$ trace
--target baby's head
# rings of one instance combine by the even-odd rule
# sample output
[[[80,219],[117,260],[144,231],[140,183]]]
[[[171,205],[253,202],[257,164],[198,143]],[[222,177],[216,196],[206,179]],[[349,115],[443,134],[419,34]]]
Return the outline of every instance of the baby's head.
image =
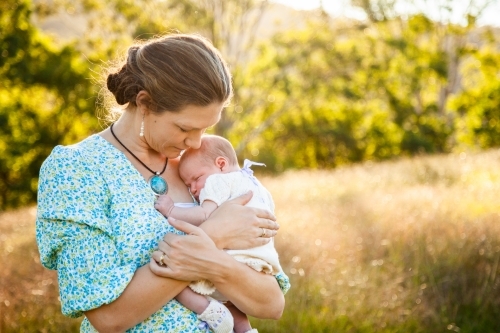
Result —
[[[229,141],[222,137],[214,135],[204,135],[201,139],[201,145],[199,149],[187,149],[182,155],[179,164],[179,174],[181,178],[188,187],[194,197],[198,200],[199,194],[204,185],[206,180],[210,175],[218,173],[226,173],[239,170],[238,160],[234,149]]]

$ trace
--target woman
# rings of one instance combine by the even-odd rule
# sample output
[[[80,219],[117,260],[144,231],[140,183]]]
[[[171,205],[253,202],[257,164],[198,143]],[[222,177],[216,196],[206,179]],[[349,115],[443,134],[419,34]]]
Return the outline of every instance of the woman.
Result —
[[[192,35],[171,35],[129,48],[126,62],[119,71],[108,75],[107,86],[118,103],[125,106],[124,112],[111,127],[72,146],[55,148],[42,167],[39,184],[37,226],[37,240],[43,265],[51,269],[57,269],[63,313],[71,317],[86,315],[81,327],[81,332],[159,332],[204,332],[204,327],[194,314],[172,299],[192,281],[207,279],[240,310],[254,317],[278,319],[284,308],[284,293],[289,287],[287,275],[279,274],[275,277],[259,273],[233,259],[220,249],[243,249],[266,244],[279,227],[269,212],[242,206],[251,198],[249,194],[223,204],[199,228],[180,221],[167,221],[154,208],[155,196],[167,192],[177,203],[193,203],[192,197],[178,176],[177,165],[179,154],[187,148],[199,148],[202,133],[220,119],[221,111],[232,95],[231,79],[228,70],[219,53],[203,38]],[[151,258],[155,248],[162,251],[159,258]]]

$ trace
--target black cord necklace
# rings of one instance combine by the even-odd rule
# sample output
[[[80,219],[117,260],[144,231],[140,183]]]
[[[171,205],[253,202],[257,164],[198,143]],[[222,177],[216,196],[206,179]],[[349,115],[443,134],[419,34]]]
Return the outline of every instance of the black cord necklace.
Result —
[[[168,185],[165,179],[161,177],[166,169],[168,162],[168,158],[167,158],[164,166],[162,172],[158,171],[156,172],[151,169],[144,163],[134,154],[118,139],[113,130],[114,122],[110,127],[111,132],[113,136],[123,148],[127,151],[138,161],[148,170],[154,175],[148,179],[148,183],[153,191],[156,195],[162,195],[168,193]]]

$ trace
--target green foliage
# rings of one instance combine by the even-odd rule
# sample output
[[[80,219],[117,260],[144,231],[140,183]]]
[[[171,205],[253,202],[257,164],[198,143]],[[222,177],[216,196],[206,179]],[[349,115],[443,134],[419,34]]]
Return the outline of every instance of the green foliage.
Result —
[[[343,164],[367,160],[379,160],[401,155],[450,152],[456,149],[498,146],[498,77],[500,69],[497,35],[489,28],[464,27],[434,22],[425,16],[418,14],[405,20],[400,17],[378,20],[368,25],[352,23],[335,25],[323,19],[312,21],[307,28],[277,35],[269,45],[261,48],[259,62],[244,85],[248,91],[254,91],[248,97],[261,96],[260,105],[241,99],[236,102],[244,108],[257,109],[251,117],[241,116],[245,124],[235,126],[231,136],[234,142],[251,137],[248,145],[241,145],[240,156],[257,155],[278,171],[293,167],[328,168]],[[255,132],[261,137],[252,137]],[[464,90],[459,89],[461,82]]]
[[[98,130],[94,104],[98,89],[93,78],[101,65],[123,53],[134,38],[146,39],[159,34],[174,31],[199,33],[211,39],[228,61],[232,71],[235,94],[233,102],[225,111],[213,131],[230,139],[236,147],[240,158],[257,159],[268,164],[268,170],[277,172],[292,168],[332,168],[349,163],[428,153],[444,153],[459,150],[500,146],[500,88],[498,79],[500,69],[499,34],[495,29],[475,27],[477,11],[473,5],[466,26],[435,22],[419,12],[404,18],[397,13],[398,0],[354,1],[356,5],[367,13],[367,22],[333,20],[325,13],[310,15],[305,26],[299,30],[281,31],[269,39],[258,39],[259,25],[270,5],[268,1],[210,0],[128,1],[64,0],[32,4],[29,0],[10,1],[0,3],[0,76],[0,210],[35,201],[39,165],[55,145],[72,143]],[[40,20],[61,10],[87,17],[85,32],[76,40],[65,42],[52,39],[42,33],[31,21],[32,10]]]
[[[463,84],[463,90],[454,98],[450,102],[450,108],[462,116],[456,119],[457,134],[459,143],[465,146],[476,146],[482,148],[496,147],[500,146],[500,81],[498,78],[500,74],[500,54],[497,50],[490,47],[485,48],[479,52],[473,53],[464,65],[462,75],[464,77]]]
[[[36,197],[38,171],[43,161],[55,145],[63,143],[70,143],[88,134],[89,130],[96,127],[96,121],[93,112],[93,87],[90,81],[89,64],[85,62],[70,44],[57,49],[51,40],[39,32],[30,22],[31,10],[29,0],[13,2],[1,2],[0,7],[0,21],[2,31],[0,39],[0,47],[3,51],[0,58],[0,74],[2,78],[0,89],[0,179],[0,208],[4,209],[27,204],[34,201]]]

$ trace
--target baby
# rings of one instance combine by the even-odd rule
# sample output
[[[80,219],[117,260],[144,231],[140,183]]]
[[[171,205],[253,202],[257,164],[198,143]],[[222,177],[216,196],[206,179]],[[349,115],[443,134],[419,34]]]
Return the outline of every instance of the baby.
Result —
[[[184,152],[179,163],[179,175],[188,187],[193,196],[201,205],[188,208],[176,206],[168,195],[161,195],[155,203],[155,208],[165,216],[185,221],[195,225],[199,225],[206,220],[215,209],[224,202],[246,193],[251,190],[254,195],[247,205],[268,210],[274,212],[274,203],[270,193],[254,176],[250,166],[263,164],[245,160],[243,168],[239,167],[236,154],[229,141],[219,136],[211,135],[203,135],[200,149],[189,149]],[[205,321],[214,332],[232,332],[234,319],[234,333],[258,332],[252,329],[246,315],[233,306],[231,312],[222,304],[216,300],[225,301],[224,296],[217,292],[210,281],[197,281],[191,283],[189,287],[185,289],[175,298],[181,303],[188,308],[196,312],[201,320]],[[265,245],[245,250],[228,250],[227,252],[237,260],[258,271],[268,274],[277,274],[281,269],[276,251],[272,240]],[[264,228],[262,236],[266,235]]]

